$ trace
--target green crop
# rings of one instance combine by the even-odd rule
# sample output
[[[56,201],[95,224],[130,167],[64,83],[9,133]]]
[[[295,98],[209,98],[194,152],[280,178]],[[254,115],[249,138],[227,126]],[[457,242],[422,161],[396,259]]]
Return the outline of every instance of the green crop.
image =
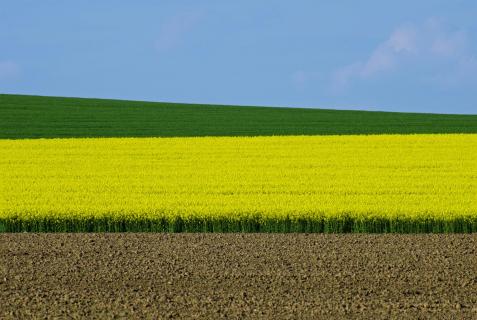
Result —
[[[453,115],[423,114],[312,109],[200,105],[110,100],[46,97],[11,95],[0,95],[0,139],[82,137],[160,137],[213,136],[261,136],[284,135],[330,135],[375,134],[442,133],[477,133],[477,115]]]

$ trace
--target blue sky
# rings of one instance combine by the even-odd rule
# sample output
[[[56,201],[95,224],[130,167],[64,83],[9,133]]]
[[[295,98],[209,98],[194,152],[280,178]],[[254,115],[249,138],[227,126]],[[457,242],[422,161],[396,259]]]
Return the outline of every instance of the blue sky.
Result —
[[[477,113],[477,0],[362,1],[349,0],[321,1],[140,1],[43,1],[0,0],[0,93],[9,93],[203,103],[428,112],[457,113]]]

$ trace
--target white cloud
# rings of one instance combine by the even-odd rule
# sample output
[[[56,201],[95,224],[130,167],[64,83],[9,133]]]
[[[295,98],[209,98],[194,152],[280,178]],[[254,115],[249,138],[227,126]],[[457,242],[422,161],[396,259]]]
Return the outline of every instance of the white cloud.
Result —
[[[430,62],[434,63],[439,62],[443,65],[452,65],[452,71],[447,67],[445,71],[451,77],[462,77],[463,73],[468,73],[470,68],[475,71],[475,58],[468,46],[469,41],[465,32],[461,30],[450,30],[444,23],[437,19],[430,19],[421,25],[409,24],[398,26],[386,40],[377,46],[364,61],[357,61],[339,68],[334,71],[331,77],[331,83],[332,91],[337,92],[341,91],[354,81],[369,79],[411,67],[416,64],[425,65]],[[442,72],[436,78],[443,78]],[[427,80],[433,77],[426,75]]]
[[[368,59],[362,66],[361,70],[357,70],[359,75],[363,77],[368,77],[378,73],[393,69],[397,64],[399,56],[415,53],[417,51],[416,34],[416,30],[410,26],[404,26],[396,29],[391,35],[388,40],[377,47],[372,53]]]
[[[5,61],[0,61],[0,80],[3,80],[15,78],[19,75],[20,71],[20,68],[15,62],[8,60]]]
[[[412,25],[408,25],[406,26],[402,26],[396,29],[390,37],[385,44],[388,47],[394,52],[398,53],[405,52],[415,52],[417,48],[416,37],[417,37],[416,30]]]
[[[452,34],[446,35],[440,35],[435,38],[431,46],[431,52],[437,55],[444,56],[448,56],[446,57],[458,55],[466,50],[467,42],[467,38],[464,32],[460,31]]]
[[[180,45],[186,33],[190,31],[201,19],[204,16],[202,11],[193,10],[191,11],[183,12],[172,17],[166,21],[161,25],[159,35],[157,40],[155,44],[156,49],[161,52],[170,50]]]

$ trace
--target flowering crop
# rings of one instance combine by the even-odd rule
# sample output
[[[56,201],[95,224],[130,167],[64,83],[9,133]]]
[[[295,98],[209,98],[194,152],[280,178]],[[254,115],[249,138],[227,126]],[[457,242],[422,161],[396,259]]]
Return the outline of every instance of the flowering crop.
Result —
[[[107,138],[0,140],[0,231],[169,231],[302,231],[335,232],[414,232],[477,231],[477,134],[426,134],[421,135],[323,136],[219,137],[175,138]]]

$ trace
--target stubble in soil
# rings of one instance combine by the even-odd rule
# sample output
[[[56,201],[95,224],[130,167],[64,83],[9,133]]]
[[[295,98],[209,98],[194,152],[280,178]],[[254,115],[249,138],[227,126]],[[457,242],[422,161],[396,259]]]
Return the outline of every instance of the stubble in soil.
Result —
[[[214,319],[219,318],[321,319],[392,318],[401,319],[410,318],[477,319],[477,235],[381,235],[265,234],[0,234],[0,319],[33,318],[194,318]]]

